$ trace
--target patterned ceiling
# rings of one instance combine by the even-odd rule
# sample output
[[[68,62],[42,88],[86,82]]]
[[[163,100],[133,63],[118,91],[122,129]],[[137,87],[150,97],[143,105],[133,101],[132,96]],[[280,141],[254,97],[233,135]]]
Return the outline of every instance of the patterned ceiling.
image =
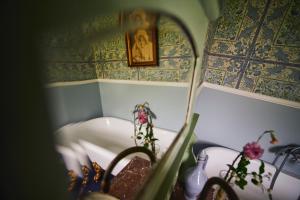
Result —
[[[225,5],[224,13],[211,28],[208,44],[205,53],[206,56],[204,64],[206,68],[205,81],[216,84],[252,92],[300,102],[300,1],[296,0],[248,0],[244,1],[226,0]]]

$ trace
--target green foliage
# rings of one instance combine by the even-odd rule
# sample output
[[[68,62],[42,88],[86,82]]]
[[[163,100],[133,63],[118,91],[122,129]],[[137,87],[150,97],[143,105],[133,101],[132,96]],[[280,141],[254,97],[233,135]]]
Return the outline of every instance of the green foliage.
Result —
[[[237,167],[234,167],[234,165],[226,165],[229,167],[230,177],[225,177],[225,179],[228,183],[232,178],[236,178],[235,179],[234,183],[240,187],[243,190],[248,183],[246,179],[246,178],[248,175],[252,175],[251,182],[255,185],[260,186],[263,182],[263,177],[268,177],[268,175],[263,175],[265,171],[265,165],[263,161],[261,161],[261,164],[258,172],[253,171],[250,173],[248,173],[248,171],[247,167],[250,163],[250,162],[244,155],[240,154],[241,158],[238,164],[237,163]]]
[[[135,144],[138,146],[137,140],[145,147],[151,150],[155,156],[157,153],[155,147],[155,143],[158,139],[154,137],[152,119],[156,119],[156,115],[152,112],[147,102],[143,103],[145,104],[137,104],[134,109],[133,113],[134,117],[134,136]],[[141,123],[139,120],[139,112],[143,112],[144,115],[147,119],[145,123]],[[143,128],[144,126],[145,130],[144,132]]]
[[[251,178],[251,182],[255,185],[261,187],[263,191],[266,189],[263,184],[263,178],[267,178],[270,179],[271,173],[269,173],[265,174],[265,165],[263,161],[261,159],[258,171],[259,172],[253,171],[249,173],[247,167],[250,163],[249,158],[246,156],[244,151],[241,151],[231,164],[226,164],[229,168],[224,178],[228,183],[233,179],[234,179],[234,183],[238,186],[243,190],[248,183],[246,179],[248,175],[252,176]],[[271,138],[270,144],[276,144],[278,141],[276,137],[275,136],[275,131],[271,130],[266,130],[268,131],[263,132],[258,138],[256,142],[258,146],[258,144],[259,140],[266,134],[270,134]],[[266,190],[268,191],[269,195],[268,194],[269,199],[272,199],[271,191],[270,189]],[[240,158],[239,163],[238,161],[237,167],[235,164],[238,160]],[[248,146],[250,144],[248,143],[244,148]]]
[[[265,165],[263,161],[261,161],[261,164],[259,168],[259,173],[260,175],[264,173],[265,171],[264,166],[265,168]]]
[[[245,189],[243,188],[247,185],[247,181],[243,178],[241,178],[235,181],[236,186],[237,184],[241,189]]]

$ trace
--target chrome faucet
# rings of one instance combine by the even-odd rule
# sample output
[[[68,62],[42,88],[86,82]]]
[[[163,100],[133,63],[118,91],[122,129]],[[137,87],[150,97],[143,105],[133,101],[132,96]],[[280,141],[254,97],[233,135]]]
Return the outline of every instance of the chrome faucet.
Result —
[[[270,185],[270,189],[273,190],[274,185],[277,178],[280,172],[284,166],[286,162],[290,155],[294,156],[293,157],[292,160],[298,162],[296,161],[300,161],[300,145],[298,144],[290,144],[285,146],[284,146],[280,148],[280,150],[276,153],[276,157],[272,163],[276,168],[276,171],[273,177]],[[278,169],[277,167],[275,165],[279,157],[283,155],[285,155],[285,156]]]

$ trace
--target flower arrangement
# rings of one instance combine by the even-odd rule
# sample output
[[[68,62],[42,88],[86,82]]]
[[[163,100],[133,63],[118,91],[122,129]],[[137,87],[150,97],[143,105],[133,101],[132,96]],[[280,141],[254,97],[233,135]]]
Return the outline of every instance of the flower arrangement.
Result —
[[[134,108],[133,114],[134,116],[134,140],[137,147],[138,145],[138,140],[141,140],[141,144],[152,151],[155,156],[157,153],[156,147],[155,143],[158,139],[154,137],[152,119],[156,119],[156,115],[151,111],[148,101],[143,104],[137,104]]]
[[[271,138],[270,144],[275,144],[279,142],[276,138],[273,130],[267,130],[260,135],[256,142],[248,143],[243,147],[243,151],[241,151],[231,164],[227,164],[229,168],[225,175],[224,180],[229,183],[234,177],[234,182],[239,188],[244,189],[247,184],[247,182],[246,178],[249,174],[251,177],[251,181],[253,184],[261,187],[264,192],[265,188],[262,183],[263,183],[263,177],[270,178],[271,174],[269,173],[264,175],[265,171],[265,166],[263,161],[260,161],[261,163],[257,173],[255,170],[249,173],[247,167],[250,163],[250,160],[259,159],[263,155],[264,151],[264,150],[259,144],[260,139],[266,134],[270,134]],[[271,192],[268,188],[269,198],[272,199]],[[239,158],[240,158],[239,163],[235,165]]]

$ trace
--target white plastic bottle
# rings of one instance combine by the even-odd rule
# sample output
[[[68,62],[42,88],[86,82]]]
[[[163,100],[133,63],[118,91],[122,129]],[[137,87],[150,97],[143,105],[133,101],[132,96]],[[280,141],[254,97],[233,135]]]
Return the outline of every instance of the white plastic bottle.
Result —
[[[184,187],[184,195],[186,200],[196,200],[199,195],[201,192],[208,178],[206,172],[204,171],[208,157],[203,149],[200,154],[197,155],[197,165],[194,167],[188,169],[185,176]]]

